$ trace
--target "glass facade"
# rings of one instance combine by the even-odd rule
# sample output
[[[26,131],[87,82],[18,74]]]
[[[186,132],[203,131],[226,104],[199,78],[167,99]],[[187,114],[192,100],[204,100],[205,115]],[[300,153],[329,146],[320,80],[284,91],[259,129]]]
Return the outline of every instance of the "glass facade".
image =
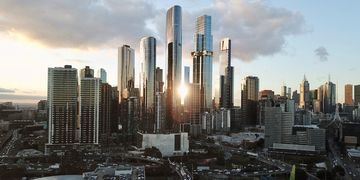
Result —
[[[130,46],[126,45],[124,45],[118,49],[118,89],[120,96],[119,100],[121,103],[122,96],[123,98],[123,93],[124,89],[131,88],[135,87],[134,86],[135,79],[134,58],[134,49],[130,48]]]
[[[145,130],[149,132],[153,132],[154,130],[155,116],[154,112],[155,100],[155,81],[156,59],[156,39],[153,37],[145,37],[141,39],[140,46],[140,55],[142,63],[142,85],[143,91],[142,89],[143,103],[144,113],[145,113],[143,117],[145,126]]]
[[[199,83],[201,87],[200,86],[201,106],[201,110],[204,111],[210,110],[212,107],[212,78],[213,56],[213,37],[211,33],[211,16],[204,15],[197,18],[196,25],[196,31],[194,36],[195,46],[195,50],[192,54],[193,58],[193,83]]]
[[[176,123],[180,122],[180,117],[177,113],[181,105],[181,100],[178,91],[181,83],[182,73],[182,14],[180,6],[174,6],[167,11],[166,22],[166,46],[167,48],[166,53],[167,61],[166,65],[167,79],[167,88],[166,92],[167,98],[167,124],[167,128],[171,130],[175,127]]]
[[[228,108],[232,108],[233,106],[233,86],[234,68],[231,64],[231,41],[229,38],[225,38],[220,41],[219,66],[220,66],[220,107]]]

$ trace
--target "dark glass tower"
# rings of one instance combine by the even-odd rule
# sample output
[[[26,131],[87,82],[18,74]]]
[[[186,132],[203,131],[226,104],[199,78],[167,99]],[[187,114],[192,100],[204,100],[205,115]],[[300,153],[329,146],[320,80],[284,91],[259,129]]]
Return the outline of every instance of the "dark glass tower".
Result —
[[[167,87],[166,91],[167,101],[166,121],[166,126],[168,130],[173,130],[180,121],[179,110],[181,105],[181,101],[180,97],[178,93],[181,82],[182,72],[181,74],[182,68],[182,14],[180,6],[176,5],[171,8],[167,11],[166,22],[166,39],[167,75]]]
[[[220,62],[220,72],[221,76],[220,77],[220,107],[227,108],[233,108],[233,86],[234,68],[231,64],[231,41],[229,38],[225,38],[221,40],[220,45],[220,58],[219,56]]]

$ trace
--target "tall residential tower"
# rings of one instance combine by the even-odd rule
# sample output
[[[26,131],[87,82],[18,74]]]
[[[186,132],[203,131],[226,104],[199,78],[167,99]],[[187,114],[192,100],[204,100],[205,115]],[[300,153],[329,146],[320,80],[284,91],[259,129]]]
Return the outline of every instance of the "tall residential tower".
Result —
[[[202,112],[209,111],[212,107],[212,78],[213,56],[213,37],[211,33],[211,16],[204,15],[197,18],[196,23],[196,31],[194,36],[195,46],[195,50],[191,53],[193,58],[193,83],[197,83],[200,84],[200,100],[201,98],[200,106]]]
[[[140,55],[142,63],[142,76],[143,98],[143,118],[144,122],[143,123],[144,131],[149,132],[154,132],[155,122],[155,94],[156,86],[155,88],[156,80],[155,82],[156,70],[156,39],[153,37],[145,37],[141,39],[140,46]]]
[[[172,7],[167,11],[166,22],[166,53],[167,61],[166,65],[167,69],[167,84],[166,95],[167,97],[166,126],[168,130],[174,130],[176,124],[180,122],[179,110],[181,105],[181,99],[179,96],[179,88],[181,83],[182,73],[182,14],[180,6],[177,5]]]

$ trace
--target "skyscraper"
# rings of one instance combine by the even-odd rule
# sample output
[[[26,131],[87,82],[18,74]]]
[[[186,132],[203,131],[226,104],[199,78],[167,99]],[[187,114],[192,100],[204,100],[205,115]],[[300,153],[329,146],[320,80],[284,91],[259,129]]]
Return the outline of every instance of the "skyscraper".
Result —
[[[287,97],[287,88],[284,84],[282,87],[281,85],[281,94],[280,95],[284,97]]]
[[[304,74],[304,78],[300,85],[300,98],[299,107],[303,109],[308,109],[309,107],[310,100],[309,97],[309,93],[310,89],[309,84]]]
[[[99,121],[99,140],[101,144],[108,144],[109,141],[108,141],[111,134],[111,126],[113,125],[111,121],[111,115],[113,110],[111,106],[112,106],[112,97],[113,99],[112,92],[112,86],[107,83],[103,83],[101,79],[100,79],[102,83],[101,84],[101,97],[100,102]],[[113,126],[117,127],[117,123]],[[116,121],[117,117],[115,117]],[[119,101],[115,102],[118,103],[118,102]]]
[[[196,23],[196,31],[194,35],[195,47],[194,51],[191,53],[193,58],[193,83],[197,83],[200,84],[201,109],[201,111],[209,111],[212,107],[212,78],[213,56],[213,37],[211,33],[211,16],[204,15],[197,18]]]
[[[354,88],[354,101],[355,105],[358,105],[360,102],[360,85],[355,85]]]
[[[134,86],[135,78],[134,73],[135,75],[134,62],[134,49],[130,48],[130,46],[128,45],[124,45],[118,49],[118,90],[120,95],[119,96],[119,103],[123,97],[123,93],[124,89],[129,88],[133,88]]]
[[[140,46],[140,55],[142,63],[142,76],[143,98],[143,118],[145,126],[144,130],[147,132],[153,132],[155,127],[155,92],[155,88],[156,80],[155,82],[156,70],[156,39],[153,37],[145,37],[141,39]]]
[[[190,83],[190,67],[188,66],[184,66],[184,81],[186,84]]]
[[[158,67],[156,68],[155,79],[155,91],[158,92],[163,92],[164,81],[163,80],[163,69],[162,69]]]
[[[229,38],[225,38],[220,41],[220,56],[219,54],[220,65],[220,107],[228,108],[232,108],[233,106],[233,85],[234,69],[232,65],[231,67],[231,41]]]
[[[326,113],[333,113],[335,112],[336,104],[336,85],[330,81],[327,81],[323,86],[323,112]]]
[[[80,96],[80,143],[99,144],[99,131],[100,115],[101,93],[101,82],[99,78],[95,78],[90,76],[86,76],[82,78],[81,77]]]
[[[48,129],[48,145],[55,145],[68,144],[75,143],[75,137],[77,126],[77,120],[78,108],[77,104],[78,92],[78,82],[77,69],[73,68],[69,65],[65,65],[64,68],[60,67],[48,68],[48,106],[49,110]]]
[[[90,77],[94,77],[94,70],[92,69],[88,66],[86,66],[86,67],[80,70],[80,78]]]
[[[105,70],[106,69],[100,68],[98,72],[98,77],[101,79],[102,83],[107,83],[107,74]]]
[[[172,7],[167,11],[166,24],[166,50],[167,64],[166,62],[167,70],[167,88],[166,92],[167,100],[167,109],[166,113],[167,119],[166,125],[168,130],[173,130],[176,124],[180,122],[180,119],[178,113],[179,109],[181,105],[181,99],[178,94],[182,76],[182,41],[182,14],[180,6],[177,5]]]
[[[259,81],[258,77],[250,76],[249,76],[245,78],[245,83],[242,88],[241,95],[241,106],[242,112],[241,125],[244,126],[251,126],[256,125],[257,117],[257,104],[259,92]]]
[[[345,104],[348,105],[353,105],[353,85],[351,84],[346,84],[345,87]]]
[[[188,113],[189,117],[189,122],[186,122],[191,124],[190,128],[190,132],[193,136],[193,134],[197,135],[200,131],[201,120],[200,105],[200,85],[195,83],[191,83],[187,85],[188,87],[188,91],[189,91],[188,95],[185,100],[185,112]]]

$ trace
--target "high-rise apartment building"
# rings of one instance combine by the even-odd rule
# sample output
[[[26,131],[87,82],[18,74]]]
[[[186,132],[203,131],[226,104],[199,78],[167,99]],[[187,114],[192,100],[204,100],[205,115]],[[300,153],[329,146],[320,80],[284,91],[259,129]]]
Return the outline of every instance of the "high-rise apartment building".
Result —
[[[166,126],[168,130],[173,130],[180,121],[180,117],[178,112],[181,105],[181,99],[179,96],[179,88],[181,83],[182,73],[182,14],[180,6],[177,5],[172,7],[167,11],[166,22],[166,50],[167,64],[166,62],[167,70],[167,87],[166,91],[167,101]]]
[[[99,128],[100,120],[101,114],[100,116],[101,92],[101,82],[99,78],[95,78],[90,76],[81,77],[80,94],[80,142],[88,144],[99,144]]]
[[[78,80],[77,69],[73,68],[69,65],[65,65],[64,69],[63,67],[48,68],[48,110],[48,144],[51,145],[60,144],[58,145],[76,143],[75,135],[78,124],[77,118],[78,112]]]
[[[124,89],[130,88],[134,88],[135,76],[135,72],[134,65],[135,61],[134,56],[134,49],[130,48],[130,46],[128,45],[124,45],[118,49],[118,85],[119,97],[119,101],[120,103],[123,97],[123,93]]]
[[[219,57],[220,65],[220,100],[219,98],[220,107],[227,108],[231,108],[234,106],[233,99],[233,93],[234,93],[233,89],[234,83],[233,79],[234,75],[234,68],[231,64],[231,41],[229,38],[225,38],[220,41],[220,53]]]
[[[348,105],[353,105],[353,85],[351,84],[346,84],[345,87],[345,104]]]
[[[212,108],[212,78],[213,56],[213,37],[211,33],[211,16],[204,15],[197,18],[196,23],[196,31],[194,35],[195,47],[194,51],[191,53],[193,58],[193,83],[197,83],[200,84],[201,112],[208,111]]]
[[[140,46],[140,55],[142,63],[142,70],[143,104],[143,112],[142,116],[144,128],[143,130],[146,132],[154,132],[155,128],[155,105],[156,79],[156,39],[153,37],[145,37],[141,39]]]

